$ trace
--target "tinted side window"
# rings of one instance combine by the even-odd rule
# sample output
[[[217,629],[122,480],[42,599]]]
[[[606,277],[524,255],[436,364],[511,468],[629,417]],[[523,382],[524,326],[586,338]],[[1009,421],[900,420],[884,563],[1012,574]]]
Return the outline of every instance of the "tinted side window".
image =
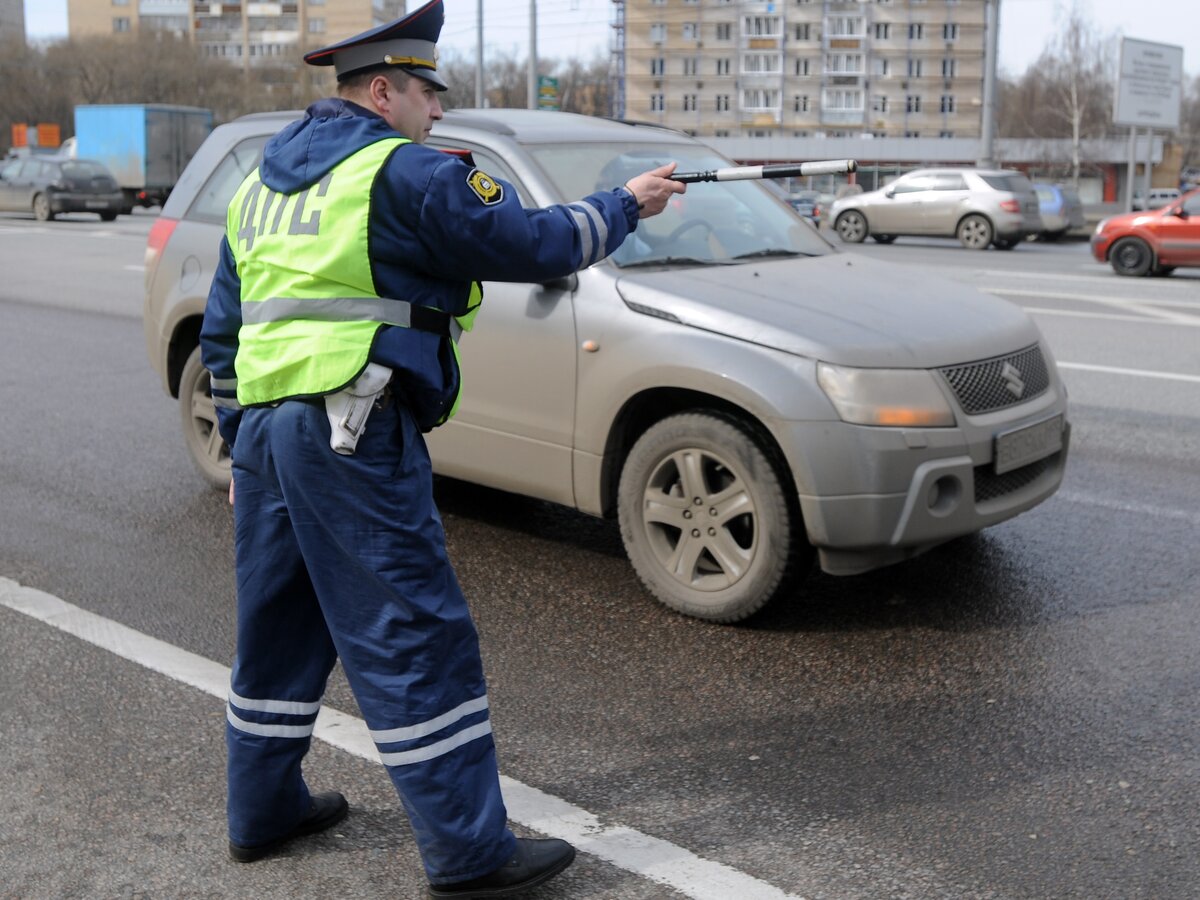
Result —
[[[996,190],[1017,193],[1025,193],[1033,191],[1032,183],[1022,175],[979,175],[990,187]]]
[[[892,190],[897,194],[910,192],[932,190],[934,187],[933,175],[920,175],[904,177],[896,181],[892,186]]]
[[[238,188],[247,175],[256,168],[261,158],[263,148],[271,135],[265,134],[246,139],[234,146],[215,168],[194,200],[184,218],[224,225],[228,206]]]
[[[967,190],[967,185],[965,179],[961,174],[955,173],[940,173],[933,176],[934,182],[933,189],[942,191],[961,190]]]
[[[1185,201],[1182,207],[1183,211],[1189,215],[1200,215],[1200,194],[1195,194]]]

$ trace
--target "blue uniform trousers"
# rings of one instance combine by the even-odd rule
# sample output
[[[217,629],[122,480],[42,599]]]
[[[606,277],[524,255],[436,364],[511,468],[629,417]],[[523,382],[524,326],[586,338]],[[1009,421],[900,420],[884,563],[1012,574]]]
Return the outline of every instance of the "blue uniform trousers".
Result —
[[[232,842],[246,847],[266,843],[291,830],[308,810],[310,797],[301,770],[328,675],[339,657],[376,745],[406,809],[430,881],[436,884],[468,879],[494,871],[511,857],[515,844],[501,796],[477,634],[446,553],[442,524],[432,498],[431,466],[423,437],[406,408],[392,401],[374,409],[354,456],[336,455],[329,447],[329,428],[322,401],[287,401],[276,407],[245,410],[233,454],[238,588],[238,633],[227,718],[229,835]]]

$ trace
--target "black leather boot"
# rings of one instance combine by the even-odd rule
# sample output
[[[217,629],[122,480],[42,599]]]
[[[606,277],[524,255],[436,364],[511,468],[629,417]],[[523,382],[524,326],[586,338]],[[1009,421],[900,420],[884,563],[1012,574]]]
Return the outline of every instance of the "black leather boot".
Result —
[[[344,795],[337,792],[329,792],[311,796],[312,804],[309,812],[293,829],[282,836],[268,843],[247,847],[234,844],[231,840],[229,847],[231,858],[238,862],[253,862],[267,856],[292,839],[322,831],[331,827],[344,819],[348,813],[349,807]]]
[[[489,898],[515,896],[544,883],[568,867],[575,857],[575,850],[568,842],[557,839],[534,839],[518,838],[515,854],[508,863],[487,875],[466,881],[449,884],[429,886],[429,895],[434,898]]]

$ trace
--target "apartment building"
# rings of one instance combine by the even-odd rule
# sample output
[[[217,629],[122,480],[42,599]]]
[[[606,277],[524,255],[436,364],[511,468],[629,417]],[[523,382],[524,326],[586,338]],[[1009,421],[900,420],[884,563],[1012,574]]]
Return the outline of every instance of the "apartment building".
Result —
[[[985,12],[983,0],[629,0],[614,0],[614,65],[620,116],[656,122],[701,136],[726,137],[979,137],[984,70]]]
[[[145,30],[163,30],[186,36],[208,55],[249,66],[284,58],[294,61],[302,51],[332,43],[397,18],[404,13],[405,0],[293,0],[289,2],[217,2],[213,0],[68,0],[68,37],[133,33]]]
[[[0,40],[15,39],[24,41],[26,36],[23,0],[0,0]]]

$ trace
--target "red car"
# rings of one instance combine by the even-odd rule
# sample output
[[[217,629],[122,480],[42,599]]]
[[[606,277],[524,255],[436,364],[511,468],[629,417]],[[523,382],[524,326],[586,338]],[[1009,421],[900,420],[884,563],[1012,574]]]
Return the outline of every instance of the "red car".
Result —
[[[1100,222],[1091,238],[1092,254],[1098,262],[1110,262],[1116,274],[1134,276],[1170,274],[1177,266],[1200,266],[1200,188],[1185,194],[1164,208],[1114,216]]]

